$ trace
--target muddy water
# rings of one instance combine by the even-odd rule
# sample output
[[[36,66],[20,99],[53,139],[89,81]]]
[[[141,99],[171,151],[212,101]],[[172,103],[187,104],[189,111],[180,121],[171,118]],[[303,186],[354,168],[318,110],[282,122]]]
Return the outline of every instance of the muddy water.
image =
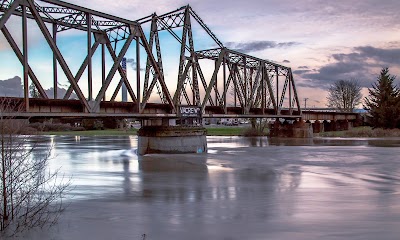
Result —
[[[176,240],[213,239],[230,240],[257,239],[400,239],[400,139],[338,139],[330,138],[270,140],[266,138],[208,137],[208,154],[160,155],[135,156],[137,137],[45,137],[44,145],[53,143],[51,169],[61,167],[61,171],[72,178],[74,188],[69,195],[69,206],[56,227],[49,230],[30,233],[27,239],[143,239],[142,234],[146,234],[145,240],[172,239]]]

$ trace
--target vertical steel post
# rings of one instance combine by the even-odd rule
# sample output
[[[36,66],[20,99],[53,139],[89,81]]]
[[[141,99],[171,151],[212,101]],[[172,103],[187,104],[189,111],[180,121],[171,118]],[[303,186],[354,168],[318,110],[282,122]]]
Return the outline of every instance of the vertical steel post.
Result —
[[[277,105],[276,114],[279,114],[280,109],[279,98],[279,77],[278,68],[279,67],[275,66],[276,82],[276,103]]]
[[[251,101],[250,97],[251,99],[251,94],[253,91],[253,81],[254,69],[252,66],[250,69],[250,76],[249,81],[250,87],[249,86],[250,93],[249,91],[250,95],[249,98]],[[255,81],[257,80],[255,76]]]
[[[149,47],[152,51],[153,50],[153,46],[155,35],[156,33],[157,35],[157,21],[155,13],[154,13],[152,17],[151,27],[149,39]],[[146,96],[149,83],[150,74],[151,68],[150,58],[151,57],[147,56],[147,60],[146,65],[144,83],[143,92],[143,96]]]
[[[102,86],[104,85],[106,77],[105,62],[105,44],[101,44],[101,48],[102,54],[101,53],[102,65]],[[103,101],[106,101],[106,93],[103,98]]]
[[[185,20],[187,25],[188,31],[187,29],[188,34],[189,46],[191,58],[192,66],[192,105],[196,105],[197,106],[201,105],[200,95],[198,82],[197,69],[198,61],[195,54],[193,38],[189,11],[185,11]]]
[[[234,77],[233,79],[236,85],[237,83],[237,70],[238,70],[237,66],[234,66],[233,69],[234,73]],[[237,90],[235,86],[234,89],[234,107],[237,107]]]
[[[214,88],[215,101],[215,105],[218,106],[218,100],[217,91],[215,89],[217,89],[218,83],[218,76],[215,80]],[[217,61],[215,61],[215,66],[217,65]]]
[[[92,93],[92,54],[91,50],[92,52],[91,46],[92,48],[91,24],[92,26],[91,14],[89,13],[86,14],[87,30],[87,46],[88,64],[88,101],[92,101],[93,98]]]
[[[265,65],[266,64],[262,63],[261,84],[261,102],[262,114],[266,113],[265,112],[265,97],[266,93],[265,84],[265,80],[266,78],[265,79],[266,72]]]
[[[288,70],[289,78],[289,85],[288,83],[289,87],[289,114],[292,115],[292,90],[291,83],[293,79],[292,80],[291,72],[292,71]]]
[[[53,89],[53,98],[56,99],[58,98],[57,93],[58,95],[58,76],[57,59],[55,54],[53,51]],[[53,38],[55,45],[57,42],[57,23],[53,23]]]
[[[245,85],[244,90],[244,108],[243,110],[247,107],[248,103],[248,90],[247,73],[247,60],[245,56],[243,57],[244,71],[244,87]]]
[[[196,62],[194,60],[194,55],[192,55],[192,73],[192,105],[194,105],[198,106],[200,103],[201,102],[196,102],[196,94],[197,94],[195,86],[195,79],[197,79],[197,75],[196,68],[197,70]]]
[[[184,24],[182,33],[181,48],[180,55],[180,59],[178,73],[178,81],[176,91],[173,98],[173,101],[176,107],[180,103],[180,99],[182,91],[186,91],[183,88],[184,84],[184,80],[186,79],[186,75],[184,79],[181,75],[183,74],[185,62],[186,56],[185,58],[186,46],[186,41],[187,37],[188,29],[189,10],[187,7],[185,11]]]
[[[24,3],[22,6],[22,25],[23,45],[23,76],[24,92],[24,96],[25,108],[28,113],[29,110],[29,94],[28,73],[29,69],[28,62],[28,56],[27,35],[27,18],[26,7]]]
[[[223,102],[224,100],[224,113],[226,113],[226,106],[227,108],[226,99],[227,84],[226,81],[227,81],[226,78],[226,59],[224,55],[223,62],[223,79],[224,97]]]
[[[137,109],[138,113],[140,112],[141,108],[140,103],[141,105],[141,101],[140,84],[140,39],[138,35],[136,38],[136,64],[137,82]]]

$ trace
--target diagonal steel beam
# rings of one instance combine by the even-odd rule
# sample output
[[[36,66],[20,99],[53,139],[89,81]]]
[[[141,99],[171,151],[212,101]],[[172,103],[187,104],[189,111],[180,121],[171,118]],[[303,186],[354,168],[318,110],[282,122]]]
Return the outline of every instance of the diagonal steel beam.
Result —
[[[126,41],[123,46],[118,55],[118,56],[114,62],[114,63],[108,74],[104,84],[102,86],[95,100],[94,106],[94,109],[98,109],[99,106],[101,101],[105,95],[105,93],[109,86],[117,70],[120,66],[120,64],[130,45],[134,38],[134,34],[131,34]],[[111,47],[107,43],[107,48]]]
[[[115,101],[116,98],[118,94],[120,89],[121,89],[123,82],[123,80],[121,79],[118,84],[110,100],[111,102]]]
[[[182,82],[184,84],[180,90],[181,92],[182,90],[182,93],[186,92],[185,86],[186,87],[185,81],[188,77],[188,73],[191,66],[192,66],[192,62],[188,61],[186,64],[184,69],[181,75],[179,75],[178,82]],[[181,99],[176,100],[179,102],[180,100]]]
[[[145,93],[147,94],[143,96],[142,105],[142,110],[144,109],[146,105],[148,100],[149,100],[151,93],[159,78],[157,74],[156,74],[153,79],[149,87],[149,90]]]
[[[117,92],[118,92],[122,85],[122,81],[124,82],[127,89],[133,101],[133,102],[137,102],[137,97],[136,97],[132,88],[127,78],[127,76],[123,69],[121,65],[119,63],[118,67],[118,71],[121,76],[122,80],[118,85],[116,91]],[[110,41],[108,40],[106,44],[106,46],[110,54],[112,59],[114,62],[118,60],[118,59],[113,49]],[[112,99],[115,100],[115,99],[116,98]]]
[[[239,69],[238,65],[236,65],[237,67],[237,77],[239,78],[237,78],[241,88],[244,98],[245,100],[246,96],[246,91],[247,89],[245,85],[246,81],[245,76],[246,78],[246,72],[247,70],[245,66],[244,67],[242,73],[243,71],[243,79],[241,73],[241,69]]]
[[[244,97],[243,89],[240,85],[240,75],[239,68],[237,64],[236,63],[233,67],[233,82],[236,94],[239,100],[240,104],[242,108],[245,106]],[[236,106],[236,103],[235,104]]]
[[[246,113],[249,113],[250,109],[254,104],[254,99],[257,92],[258,92],[261,80],[260,78],[262,70],[262,66],[260,65],[257,70],[256,77],[255,75],[254,85],[252,87],[251,92],[249,97],[249,101],[247,103],[246,109]]]
[[[82,76],[85,70],[88,65],[88,56],[86,56],[85,60],[84,60],[79,69],[77,73],[74,78],[76,82],[78,82]],[[65,94],[63,99],[67,99],[71,96],[73,89],[72,85],[71,84],[67,90],[66,94]],[[93,56],[96,50],[99,45],[99,42],[96,41],[93,45],[91,49],[91,56]]]
[[[81,102],[90,113],[92,110],[84,96],[82,92],[74,78],[68,66],[59,49],[53,39],[50,33],[45,24],[34,5],[33,0],[25,0],[28,2],[30,10],[37,23],[43,34],[50,47],[55,54],[57,59],[67,78],[70,82],[74,89],[74,90]]]
[[[281,97],[279,103],[279,108],[281,109],[283,105],[285,95],[286,95],[287,86],[288,86],[290,79],[289,80],[289,75],[287,75],[285,79],[284,85],[281,93]]]
[[[140,25],[137,27],[139,32],[142,43],[147,55],[150,56],[150,61],[157,76],[158,77],[154,79],[158,79],[159,83],[160,83],[165,97],[166,97],[170,107],[171,107],[174,112],[176,112],[176,108],[173,103],[173,101],[170,94],[168,89],[165,83],[164,76],[159,67],[155,59],[149,46],[142,28],[141,29]],[[152,83],[148,90],[147,95],[148,96],[149,96],[153,89],[155,84],[154,80],[154,84]],[[148,98],[147,99],[146,101],[142,101],[142,111],[143,111],[147,102]]]
[[[204,89],[207,89],[207,84],[203,73],[199,64],[196,64],[196,67],[199,74],[199,76],[203,85]],[[214,102],[212,101],[211,94],[209,98],[208,99],[208,100],[211,106],[214,106]],[[217,90],[216,88],[215,90]]]
[[[3,33],[6,39],[7,40],[17,56],[22,65],[24,60],[24,59],[23,55],[19,49],[18,46],[12,37],[6,26],[4,26],[1,30]],[[46,93],[40,83],[30,66],[28,64],[28,72],[29,76],[42,97],[46,99],[48,99],[48,97]]]
[[[2,29],[3,28],[5,24],[13,13],[16,8],[20,5],[21,0],[14,0],[14,1],[2,17],[1,16],[0,23],[0,29]]]
[[[301,115],[302,113],[299,100],[298,101],[298,96],[297,91],[295,86],[295,82],[294,82],[292,73],[291,68],[289,68],[288,73],[290,76],[292,86],[293,90],[294,97],[296,102],[297,108],[299,112],[298,114]]]
[[[206,90],[204,99],[201,107],[201,111],[204,112],[206,104],[207,101],[210,96],[212,87],[214,86],[217,78],[218,72],[222,63],[223,59],[225,55],[225,49],[226,48],[222,49],[219,55],[211,80]]]
[[[147,57],[145,73],[143,92],[143,96],[145,96],[148,88],[148,82],[149,82],[151,66],[149,57]],[[156,28],[157,28],[156,23],[157,19],[156,21],[155,15],[153,15],[152,18],[150,34],[149,39],[149,47],[152,51],[153,49],[153,45],[155,34],[157,33]]]
[[[187,77],[188,73],[189,70],[192,65],[192,64],[189,60],[186,65],[184,71],[180,77],[178,81],[184,82]],[[190,101],[185,88],[182,88],[181,90],[183,93],[186,100],[187,104],[190,104]],[[179,98],[178,101],[180,102]]]
[[[268,74],[267,68],[265,63],[263,63],[263,64],[265,68],[265,80],[267,83],[268,90],[270,99],[270,102],[271,100],[275,111],[277,111],[278,107],[277,108],[277,103],[274,96],[274,92],[272,87],[271,80],[273,77],[272,75],[271,78]]]
[[[254,101],[253,106],[259,106],[263,109],[262,110],[264,114],[265,106],[265,92],[266,88],[265,81],[264,75],[265,77],[265,67],[260,62],[261,74],[261,78],[259,84],[260,84],[257,91],[256,89],[256,95]]]
[[[222,43],[215,35],[207,26],[200,17],[196,13],[191,7],[189,7],[190,11],[190,13],[199,24],[215,42],[220,48],[222,48],[224,47]]]
[[[231,81],[233,82],[233,74],[234,74],[230,67],[230,66],[228,63],[229,73],[226,83],[224,85],[224,89],[222,94],[222,98],[224,111],[226,114],[227,108],[226,110],[227,102],[227,93],[229,89]]]

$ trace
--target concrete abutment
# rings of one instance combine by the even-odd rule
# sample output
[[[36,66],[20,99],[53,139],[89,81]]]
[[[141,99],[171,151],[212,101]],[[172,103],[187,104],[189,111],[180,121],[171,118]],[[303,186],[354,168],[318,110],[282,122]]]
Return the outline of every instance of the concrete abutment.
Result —
[[[178,153],[207,153],[207,147],[206,130],[204,127],[190,126],[142,126],[138,133],[138,149],[137,151],[138,155],[142,155],[154,153],[169,153],[173,154]]]

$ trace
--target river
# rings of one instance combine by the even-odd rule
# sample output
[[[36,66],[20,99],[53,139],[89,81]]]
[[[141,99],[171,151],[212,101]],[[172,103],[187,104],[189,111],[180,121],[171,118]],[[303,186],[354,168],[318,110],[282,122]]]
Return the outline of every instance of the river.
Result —
[[[61,217],[57,225],[50,229],[30,233],[25,237],[31,239],[66,239],[84,240],[95,239],[198,240],[313,239],[372,239],[398,240],[400,236],[400,139],[345,139],[325,138],[303,139],[281,139],[230,137],[208,137],[208,153],[175,155],[157,154],[138,157],[135,153],[138,138],[134,136],[95,137],[73,136],[44,136],[43,147],[52,144],[50,169],[58,169],[72,179],[73,188],[68,194],[68,207]]]

